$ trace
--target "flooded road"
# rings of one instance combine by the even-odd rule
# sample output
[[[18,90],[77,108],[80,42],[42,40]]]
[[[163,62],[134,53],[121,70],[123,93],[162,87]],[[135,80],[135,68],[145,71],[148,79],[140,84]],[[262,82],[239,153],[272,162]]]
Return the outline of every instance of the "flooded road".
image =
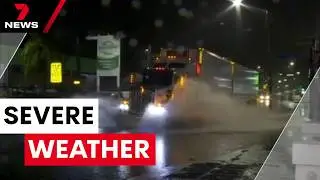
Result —
[[[23,136],[19,135],[4,135],[0,136],[1,145],[0,158],[0,165],[2,170],[0,176],[1,179],[13,179],[17,180],[21,179],[46,180],[63,180],[67,179],[74,180],[96,180],[105,179],[116,180],[133,178],[142,179],[138,177],[144,176],[144,179],[148,179],[160,178],[170,173],[174,169],[188,164],[200,162],[212,162],[219,156],[228,153],[237,149],[245,148],[255,144],[266,144],[273,137],[280,133],[276,130],[272,131],[238,132],[227,132],[203,131],[204,126],[195,128],[185,126],[180,128],[161,129],[157,133],[156,151],[157,157],[157,165],[152,167],[127,167],[123,166],[117,167],[23,167]],[[102,132],[118,132],[125,133],[130,131],[135,132],[141,131],[138,128],[141,121],[138,117],[128,116],[117,120],[117,126],[112,128],[102,128]]]
[[[280,132],[289,117],[290,113],[286,112],[271,111],[254,107],[247,107],[241,103],[237,103],[227,97],[220,95],[212,99],[211,104],[198,105],[202,103],[195,103],[188,106],[178,105],[185,113],[178,116],[173,119],[149,119],[145,117],[140,117],[136,115],[115,115],[111,111],[115,111],[107,100],[100,110],[100,123],[101,133],[110,133],[151,132],[156,134],[156,156],[157,162],[156,166],[150,167],[128,167],[124,166],[114,167],[23,167],[23,135],[0,135],[0,167],[1,165],[0,179],[7,180],[23,180],[27,179],[38,180],[100,180],[145,179],[161,179],[175,170],[186,165],[194,163],[207,163],[212,162],[221,156],[229,153],[235,150],[244,149],[256,144],[265,145],[272,144]],[[206,173],[204,168],[202,168],[202,173]]]

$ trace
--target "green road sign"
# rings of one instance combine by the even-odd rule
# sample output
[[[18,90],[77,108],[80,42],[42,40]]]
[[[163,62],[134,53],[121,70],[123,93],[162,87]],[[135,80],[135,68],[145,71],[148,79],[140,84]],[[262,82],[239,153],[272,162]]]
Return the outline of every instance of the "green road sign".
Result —
[[[119,60],[120,56],[115,56],[115,57],[104,59],[98,59],[98,69],[101,70],[112,70],[118,68],[119,64]]]

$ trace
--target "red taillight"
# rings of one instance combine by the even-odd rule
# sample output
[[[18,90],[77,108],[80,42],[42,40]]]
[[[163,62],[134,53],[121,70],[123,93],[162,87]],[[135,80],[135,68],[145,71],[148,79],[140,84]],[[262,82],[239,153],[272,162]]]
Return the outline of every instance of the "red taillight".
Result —
[[[198,62],[196,65],[196,75],[200,75],[201,71],[201,66]]]
[[[163,67],[156,67],[155,70],[158,71],[164,71],[166,69]]]

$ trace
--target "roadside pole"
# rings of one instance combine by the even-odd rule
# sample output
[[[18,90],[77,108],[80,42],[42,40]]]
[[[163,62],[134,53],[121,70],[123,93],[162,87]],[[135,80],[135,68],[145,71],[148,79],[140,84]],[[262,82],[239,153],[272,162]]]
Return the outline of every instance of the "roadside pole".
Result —
[[[314,38],[313,43],[311,50],[310,66],[309,71],[309,80],[311,84],[310,83],[309,97],[310,101],[309,108],[310,110],[309,115],[309,119],[310,117],[311,121],[316,122],[320,121],[320,113],[318,109],[320,106],[319,96],[320,90],[320,85],[319,76],[317,73],[317,71],[319,67],[319,55],[320,51],[319,44],[319,40]],[[313,77],[314,79],[312,83],[312,81]]]
[[[231,61],[231,92],[232,90],[231,95],[234,95],[234,85],[235,81],[234,83],[235,75],[235,62]]]

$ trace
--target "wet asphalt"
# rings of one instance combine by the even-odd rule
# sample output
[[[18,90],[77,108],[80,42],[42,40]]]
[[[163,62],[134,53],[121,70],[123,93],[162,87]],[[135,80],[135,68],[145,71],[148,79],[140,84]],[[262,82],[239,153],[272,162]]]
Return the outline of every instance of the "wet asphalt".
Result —
[[[201,163],[212,162],[219,156],[238,149],[244,149],[253,145],[258,144],[266,145],[271,143],[280,132],[281,128],[277,130],[258,132],[260,131],[250,132],[217,132],[203,131],[202,128],[208,126],[207,124],[178,124],[167,126],[171,122],[167,121],[155,120],[150,121],[134,115],[123,115],[114,117],[115,122],[115,126],[111,127],[102,127],[100,132],[155,132],[157,135],[156,149],[157,159],[157,165],[152,167],[128,167],[124,166],[114,167],[23,167],[23,135],[1,135],[0,138],[0,180],[23,180],[27,179],[34,180],[109,180],[136,179],[161,179],[176,169],[183,166],[194,163]]]

